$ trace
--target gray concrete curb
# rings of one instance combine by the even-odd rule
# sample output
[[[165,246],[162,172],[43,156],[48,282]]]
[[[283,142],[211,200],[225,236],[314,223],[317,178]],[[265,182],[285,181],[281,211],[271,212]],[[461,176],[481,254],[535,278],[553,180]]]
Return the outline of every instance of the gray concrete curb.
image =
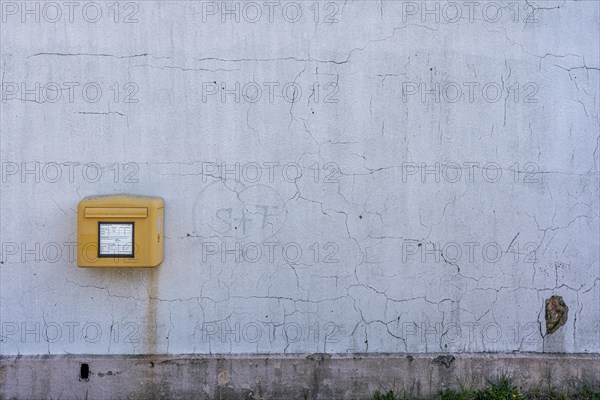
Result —
[[[82,399],[267,399],[367,399],[377,390],[395,390],[421,397],[434,396],[443,388],[459,388],[461,384],[482,388],[491,379],[504,375],[511,376],[516,384],[525,387],[576,391],[586,384],[595,390],[600,390],[600,354],[533,354],[463,353],[459,354],[368,354],[334,355],[319,354],[307,355],[130,355],[4,356],[0,358],[0,399],[47,398]],[[85,362],[90,367],[87,381],[80,378],[81,366]]]

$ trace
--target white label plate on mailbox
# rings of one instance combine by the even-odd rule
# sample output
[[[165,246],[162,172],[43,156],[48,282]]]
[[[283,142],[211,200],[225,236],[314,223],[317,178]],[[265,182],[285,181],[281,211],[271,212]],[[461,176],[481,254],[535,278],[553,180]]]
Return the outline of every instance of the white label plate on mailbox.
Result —
[[[134,223],[107,223],[99,222],[99,257],[133,257],[134,229]]]

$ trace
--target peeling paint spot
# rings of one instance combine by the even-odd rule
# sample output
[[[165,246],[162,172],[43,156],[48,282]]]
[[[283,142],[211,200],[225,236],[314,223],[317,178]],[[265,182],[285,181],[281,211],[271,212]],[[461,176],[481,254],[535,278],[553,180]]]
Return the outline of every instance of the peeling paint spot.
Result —
[[[553,296],[545,301],[545,308],[546,330],[547,334],[551,334],[555,332],[559,328],[565,324],[568,318],[568,307],[561,296]]]
[[[229,375],[227,371],[224,371],[219,373],[217,379],[219,387],[220,386],[225,385],[228,383],[229,383],[230,379]]]
[[[451,364],[455,361],[455,357],[451,355],[447,355],[443,356],[441,355],[437,357],[432,361],[436,364],[442,365],[447,368],[450,368]]]
[[[331,354],[321,353],[313,353],[315,354],[308,355],[306,358],[306,359],[311,360],[322,361],[326,359],[330,359],[331,358]]]

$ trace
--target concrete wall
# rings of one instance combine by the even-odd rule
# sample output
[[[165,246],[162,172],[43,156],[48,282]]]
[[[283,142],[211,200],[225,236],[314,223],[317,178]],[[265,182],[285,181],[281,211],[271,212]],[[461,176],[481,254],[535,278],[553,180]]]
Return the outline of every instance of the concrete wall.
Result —
[[[599,203],[599,3],[595,1],[418,2],[389,1],[251,2],[152,1],[51,3],[2,1],[0,68],[2,72],[1,151],[1,355],[51,354],[323,353],[538,352],[600,353]],[[78,269],[75,261],[76,205],[84,196],[117,193],[156,195],[165,199],[165,261],[156,269]],[[559,308],[557,330],[548,333],[544,301],[558,295],[569,309]]]
[[[0,396],[5,399],[21,398],[166,399],[255,399],[342,400],[371,399],[376,390],[384,392],[390,390],[415,398],[435,398],[441,389],[457,389],[489,386],[489,381],[507,374],[512,375],[514,384],[539,393],[555,392],[564,394],[581,393],[585,384],[591,390],[600,391],[600,359],[599,355],[530,354],[462,354],[455,356],[382,354],[378,355],[331,355],[317,354],[306,357],[299,355],[279,355],[272,357],[261,355],[147,356],[29,356],[0,360]],[[83,380],[80,371],[84,362],[88,367],[88,373]]]

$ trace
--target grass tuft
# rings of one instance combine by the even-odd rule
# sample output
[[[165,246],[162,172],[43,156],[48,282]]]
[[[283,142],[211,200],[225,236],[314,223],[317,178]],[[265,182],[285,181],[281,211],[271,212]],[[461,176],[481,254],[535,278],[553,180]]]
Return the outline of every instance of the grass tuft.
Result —
[[[537,391],[532,391],[528,393],[524,392],[522,388],[518,388],[509,377],[502,377],[495,382],[490,382],[484,389],[476,390],[464,387],[457,391],[451,389],[447,389],[439,392],[435,399],[444,400],[600,400],[600,392],[594,392],[589,386],[583,386],[582,390],[577,393],[565,393],[551,392],[545,393]],[[402,400],[415,399],[417,398],[402,396],[391,390],[385,393],[376,392],[371,400]]]
[[[384,394],[380,393],[382,392],[376,391],[373,397],[373,400],[400,400],[398,396],[395,394],[393,390],[391,390]]]

